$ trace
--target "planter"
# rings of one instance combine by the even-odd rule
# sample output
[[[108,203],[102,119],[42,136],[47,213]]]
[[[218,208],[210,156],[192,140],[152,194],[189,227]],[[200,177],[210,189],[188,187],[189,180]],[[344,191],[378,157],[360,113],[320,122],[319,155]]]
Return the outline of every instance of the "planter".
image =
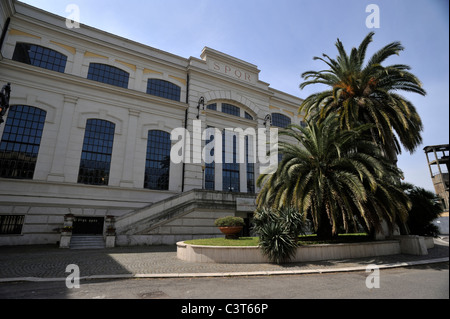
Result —
[[[226,239],[238,239],[241,232],[243,228],[242,226],[231,226],[229,227],[219,227],[219,230],[224,234]]]
[[[60,245],[59,247],[64,249],[68,249],[70,246],[71,238],[72,233],[67,232],[63,232],[61,235],[60,241]]]
[[[322,244],[303,246],[298,247],[295,255],[290,262],[311,262],[360,258],[392,255],[396,255],[402,253],[399,241],[394,240],[392,241],[380,241],[359,243],[339,244]],[[188,262],[203,263],[246,264],[269,263],[270,261],[262,253],[259,247],[232,247],[191,245],[184,242],[177,242],[177,258]]]
[[[114,235],[107,235],[106,238],[105,247],[108,248],[114,248],[115,246],[115,242],[116,236]]]

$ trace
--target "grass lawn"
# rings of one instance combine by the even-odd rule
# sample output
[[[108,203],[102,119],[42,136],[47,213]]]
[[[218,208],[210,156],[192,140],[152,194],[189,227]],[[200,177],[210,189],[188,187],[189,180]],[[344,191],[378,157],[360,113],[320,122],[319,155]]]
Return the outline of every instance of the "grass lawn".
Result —
[[[355,234],[341,234],[335,239],[327,241],[323,240],[319,240],[316,235],[309,235],[299,236],[299,244],[302,245],[325,244],[342,243],[348,243],[367,242],[372,240],[367,234],[361,233],[357,233]],[[236,240],[230,240],[223,238],[200,239],[196,240],[191,240],[185,242],[188,244],[194,245],[217,246],[258,246],[259,241],[259,237],[242,237]]]
[[[185,242],[185,243],[193,245],[217,246],[258,246],[259,241],[259,237],[242,237],[236,240],[232,240],[223,238],[214,238],[206,239],[190,240]]]

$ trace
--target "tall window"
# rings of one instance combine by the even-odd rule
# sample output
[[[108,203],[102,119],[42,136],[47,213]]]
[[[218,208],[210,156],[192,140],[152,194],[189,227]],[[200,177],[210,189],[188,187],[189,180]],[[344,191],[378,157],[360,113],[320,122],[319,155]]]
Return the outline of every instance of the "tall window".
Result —
[[[114,138],[115,124],[108,121],[97,119],[89,119],[87,121],[84,140],[80,166],[78,179],[78,183],[93,185],[108,185],[109,181],[110,169]]]
[[[88,74],[88,79],[108,84],[124,88],[128,88],[129,77],[129,73],[122,70],[113,66],[103,64],[95,63],[90,63]]]
[[[237,137],[234,133],[228,132],[224,130],[222,137],[223,142],[222,144],[223,152],[222,150],[223,158],[223,191],[240,192],[240,173],[239,164],[237,159],[237,155],[238,141]]]
[[[31,106],[21,105],[11,106],[6,122],[3,135],[0,145],[0,177],[6,178],[23,179],[33,179],[36,164],[46,116],[46,111]]]
[[[169,190],[170,159],[170,155],[171,143],[170,134],[166,132],[158,130],[151,130],[148,134],[147,156],[144,183],[144,188],[155,190]]]
[[[205,189],[210,190],[214,190],[215,188],[215,164],[214,160],[215,150],[215,146],[210,152],[210,154],[206,154],[207,156],[208,162],[211,161],[211,163],[205,163],[204,181],[205,185]],[[207,134],[211,133],[211,134],[205,144],[213,145],[215,137],[214,136],[214,128],[208,127],[207,130]]]
[[[252,161],[252,159],[254,152],[254,146],[249,141],[249,137],[245,136],[246,165],[247,173],[247,192],[252,194],[255,193],[255,165]]]
[[[153,95],[164,98],[176,101],[180,101],[181,97],[181,88],[178,86],[170,82],[158,79],[149,79],[147,86],[147,94]]]
[[[15,49],[13,56],[13,60],[24,63],[32,65],[46,69],[59,72],[64,74],[67,61],[67,56],[60,53],[51,49],[32,44],[22,43],[17,43]]]
[[[272,116],[272,125],[275,126],[282,128],[287,128],[290,124],[291,126],[291,119],[288,117],[282,114],[278,113],[273,113]]]
[[[224,103],[222,103],[222,112],[228,114],[240,117],[240,108],[230,104]]]

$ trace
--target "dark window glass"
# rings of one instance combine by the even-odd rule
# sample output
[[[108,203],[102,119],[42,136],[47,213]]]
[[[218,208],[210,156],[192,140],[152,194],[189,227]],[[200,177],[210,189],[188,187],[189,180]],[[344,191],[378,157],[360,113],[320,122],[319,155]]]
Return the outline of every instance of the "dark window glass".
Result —
[[[148,135],[147,155],[144,184],[144,188],[155,190],[169,190],[170,159],[170,153],[171,145],[170,134],[166,132],[158,130],[151,130]]]
[[[0,146],[0,177],[6,178],[23,179],[33,179],[36,164],[45,121],[46,115],[46,111],[31,106],[21,105],[17,105],[10,108],[6,122]]]
[[[204,171],[205,177],[204,175],[205,183],[205,189],[212,190],[216,189],[215,188],[215,164],[214,160],[210,163],[205,163],[205,173]],[[214,128],[208,127],[207,130],[207,134],[211,133],[211,134],[205,144],[213,145],[214,143]],[[210,156],[213,160],[214,158],[215,152],[215,148],[211,148],[213,149],[210,152]]]
[[[64,74],[67,61],[67,56],[60,53],[51,49],[32,44],[21,43],[17,43],[15,49],[13,56],[13,60],[24,63],[39,67],[50,70],[59,72]]]
[[[88,79],[108,84],[124,88],[128,88],[129,77],[129,73],[122,70],[113,66],[103,64],[95,63],[90,63],[88,74]]]
[[[247,135],[245,138],[246,153],[246,157],[247,181],[247,192],[252,194],[255,193],[255,164],[251,162],[253,161],[254,148],[253,146],[249,144],[249,139]]]
[[[301,120],[300,123],[300,125],[302,128],[306,128],[307,127],[307,123],[305,121]]]
[[[273,113],[272,116],[272,125],[275,126],[282,128],[287,128],[290,124],[291,126],[291,119],[288,117],[282,114],[278,113]]]
[[[215,103],[207,105],[207,109],[208,109],[212,110],[217,111],[217,105],[218,104]]]
[[[233,105],[228,104],[226,103],[222,103],[222,112],[228,114],[240,117],[240,108]]]
[[[178,86],[170,82],[158,79],[149,79],[147,86],[147,94],[153,95],[164,98],[176,101],[180,101],[181,95],[181,88]]]
[[[250,120],[254,120],[253,115],[252,117],[249,113],[245,112],[245,118]]]
[[[93,185],[108,185],[109,181],[110,169],[114,138],[115,124],[108,121],[97,119],[91,119],[87,120],[81,160],[78,179],[78,183]]]
[[[0,235],[19,235],[21,234],[25,216],[21,215],[0,215]]]
[[[223,191],[236,192],[240,192],[240,173],[239,164],[237,158],[238,139],[236,135],[230,132],[226,132],[225,129],[222,136],[223,160]],[[232,158],[232,161],[228,160]]]

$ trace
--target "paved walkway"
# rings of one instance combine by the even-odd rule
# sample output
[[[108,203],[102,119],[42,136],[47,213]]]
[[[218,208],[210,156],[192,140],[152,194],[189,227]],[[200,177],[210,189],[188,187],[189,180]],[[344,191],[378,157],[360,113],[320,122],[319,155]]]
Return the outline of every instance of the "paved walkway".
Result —
[[[435,241],[435,247],[429,250],[428,256],[398,255],[368,258],[331,261],[296,263],[282,265],[268,264],[214,264],[190,263],[177,259],[175,246],[118,247],[113,249],[93,250],[64,250],[51,246],[0,247],[0,283],[19,281],[57,281],[64,280],[70,274],[66,272],[66,267],[71,264],[79,265],[81,279],[138,278],[206,277],[221,276],[240,276],[296,274],[365,270],[368,265],[375,264],[381,268],[401,267],[420,264],[426,264],[449,261],[449,255],[448,236]]]

